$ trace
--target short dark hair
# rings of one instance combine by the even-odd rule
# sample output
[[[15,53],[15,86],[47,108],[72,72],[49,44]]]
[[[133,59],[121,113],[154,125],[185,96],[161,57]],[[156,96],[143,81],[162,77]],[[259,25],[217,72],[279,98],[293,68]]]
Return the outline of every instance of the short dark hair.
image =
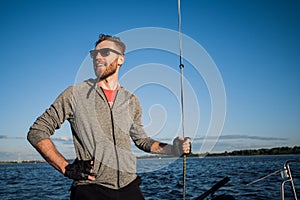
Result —
[[[101,34],[100,33],[98,41],[95,43],[95,47],[100,43],[105,40],[111,41],[115,43],[115,44],[120,50],[122,54],[124,54],[126,49],[126,45],[121,41],[119,37],[109,35]]]

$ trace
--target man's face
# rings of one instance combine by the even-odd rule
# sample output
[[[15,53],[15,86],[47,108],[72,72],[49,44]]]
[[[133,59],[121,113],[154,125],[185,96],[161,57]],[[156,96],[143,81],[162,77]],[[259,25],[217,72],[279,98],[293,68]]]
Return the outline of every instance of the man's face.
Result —
[[[119,55],[116,53],[108,50],[111,49],[120,52],[120,51],[115,44],[111,41],[105,40],[100,43],[96,46],[95,50],[106,50],[107,54],[101,55],[101,53],[97,53],[93,58],[93,60],[94,70],[97,77],[103,80],[112,75],[118,72],[120,66],[123,64],[124,60],[124,56],[123,55]]]

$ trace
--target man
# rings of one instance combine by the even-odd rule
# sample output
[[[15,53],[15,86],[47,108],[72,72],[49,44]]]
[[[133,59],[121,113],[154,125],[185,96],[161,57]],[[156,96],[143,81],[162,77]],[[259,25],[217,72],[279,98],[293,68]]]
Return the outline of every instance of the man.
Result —
[[[44,158],[48,162],[55,168],[67,177],[74,179],[71,191],[71,199],[132,199],[144,199],[139,187],[140,181],[136,174],[136,160],[131,150],[130,137],[138,148],[146,152],[175,155],[178,156],[190,153],[190,138],[175,138],[173,145],[170,145],[156,141],[146,135],[141,122],[142,112],[138,98],[118,84],[118,76],[120,68],[124,62],[125,45],[119,38],[101,34],[93,50],[89,52],[93,60],[94,71],[97,78],[88,80],[66,89],[55,101],[34,123],[29,130],[27,138],[30,142]],[[71,164],[59,153],[50,138],[56,128],[57,130],[66,119],[70,122],[77,159]]]

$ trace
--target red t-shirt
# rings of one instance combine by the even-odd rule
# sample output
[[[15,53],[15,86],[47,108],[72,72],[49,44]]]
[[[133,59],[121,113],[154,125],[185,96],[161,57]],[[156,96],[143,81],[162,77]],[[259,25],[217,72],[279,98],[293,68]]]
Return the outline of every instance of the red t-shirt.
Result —
[[[116,96],[118,90],[117,89],[115,90],[107,90],[102,88],[103,91],[109,104],[110,108],[112,108],[114,100]]]

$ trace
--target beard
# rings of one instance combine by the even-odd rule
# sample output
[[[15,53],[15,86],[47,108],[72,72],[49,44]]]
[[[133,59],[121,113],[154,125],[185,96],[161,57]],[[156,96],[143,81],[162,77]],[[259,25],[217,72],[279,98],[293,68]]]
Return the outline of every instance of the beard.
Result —
[[[95,74],[99,80],[103,80],[107,78],[116,73],[118,66],[118,58],[117,58],[108,66],[107,67],[107,63],[104,63],[105,69],[103,69],[104,67],[97,67],[96,63],[94,63],[94,68]]]

